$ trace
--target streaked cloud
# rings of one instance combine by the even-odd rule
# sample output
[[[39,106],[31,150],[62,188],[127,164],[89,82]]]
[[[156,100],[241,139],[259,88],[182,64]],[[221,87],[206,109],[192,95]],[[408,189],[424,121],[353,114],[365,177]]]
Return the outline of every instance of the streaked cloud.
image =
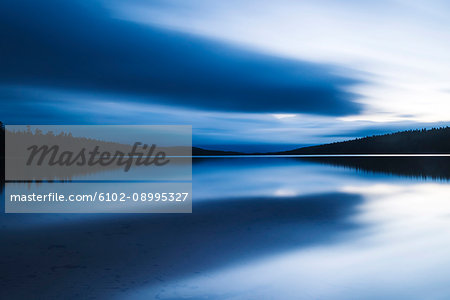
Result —
[[[304,113],[341,116],[360,113],[362,107],[356,100],[356,94],[348,91],[349,87],[360,82],[347,75],[338,74],[339,69],[332,65],[281,58],[243,49],[208,39],[150,26],[144,26],[111,18],[108,10],[93,5],[70,1],[65,2],[49,0],[45,4],[24,0],[3,4],[1,17],[4,24],[1,34],[3,39],[2,62],[0,66],[0,77],[6,82],[88,90],[94,90],[152,97],[148,101],[170,104],[205,110],[235,112]],[[39,11],[39,15],[32,12]]]
[[[29,123],[38,124],[192,124],[194,129],[194,144],[223,149],[278,150],[406,129],[447,125],[450,120],[450,86],[448,82],[450,61],[449,4],[444,1],[351,1],[339,2],[328,0],[309,1],[199,0],[170,0],[158,1],[124,0],[80,2],[75,0],[57,1],[6,0],[0,3],[1,33],[0,56],[0,120],[10,124]]]
[[[449,89],[450,66],[450,22],[448,16],[450,9],[450,2],[441,0],[423,1],[414,0],[348,1],[335,1],[329,0],[307,1],[284,0],[276,1],[232,0],[228,1],[202,0],[188,1],[176,0],[160,1],[120,0],[108,5],[118,18],[130,20],[142,24],[152,24],[225,41],[262,52],[289,58],[330,64],[352,69],[354,77],[364,80],[364,84],[353,86],[349,90],[359,95],[358,101],[364,104],[364,112],[342,119],[344,121],[364,120],[378,122],[412,121],[423,122],[450,121],[450,95],[444,91]]]

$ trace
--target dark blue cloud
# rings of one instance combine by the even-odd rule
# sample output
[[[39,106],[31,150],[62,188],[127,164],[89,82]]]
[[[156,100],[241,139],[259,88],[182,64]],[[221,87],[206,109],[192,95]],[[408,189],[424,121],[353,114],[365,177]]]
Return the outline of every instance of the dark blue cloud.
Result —
[[[149,96],[153,102],[218,111],[298,113],[308,113],[326,115],[346,115],[360,112],[361,106],[354,102],[356,95],[343,91],[358,82],[351,78],[335,75],[333,66],[290,60],[268,56],[229,46],[213,41],[171,31],[111,18],[101,6],[77,1],[55,1],[3,0],[0,5],[0,56],[0,80],[3,85],[14,84],[70,88],[83,90],[100,91]]]

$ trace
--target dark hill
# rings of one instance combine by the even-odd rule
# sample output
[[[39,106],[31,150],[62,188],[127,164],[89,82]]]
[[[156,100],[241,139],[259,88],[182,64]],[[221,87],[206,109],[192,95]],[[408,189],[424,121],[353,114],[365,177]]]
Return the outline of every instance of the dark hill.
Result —
[[[196,147],[192,147],[192,155],[195,156],[215,156],[234,155],[242,155],[242,153],[229,151],[212,150],[208,150]]]
[[[347,141],[308,147],[300,148],[288,151],[273,153],[272,154],[286,155],[331,154],[450,154],[450,127],[444,127],[440,128],[411,130],[382,135],[371,136]]]

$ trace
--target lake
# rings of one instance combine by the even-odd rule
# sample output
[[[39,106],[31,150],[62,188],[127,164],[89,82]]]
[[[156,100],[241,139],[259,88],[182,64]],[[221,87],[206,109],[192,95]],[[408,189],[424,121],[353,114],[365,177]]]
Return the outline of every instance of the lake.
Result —
[[[0,221],[2,240],[0,251],[1,276],[0,297],[4,299],[32,298],[38,295],[48,298],[81,299],[180,299],[448,299],[450,295],[450,185],[450,157],[302,157],[196,158],[193,162],[193,214],[2,214]]]

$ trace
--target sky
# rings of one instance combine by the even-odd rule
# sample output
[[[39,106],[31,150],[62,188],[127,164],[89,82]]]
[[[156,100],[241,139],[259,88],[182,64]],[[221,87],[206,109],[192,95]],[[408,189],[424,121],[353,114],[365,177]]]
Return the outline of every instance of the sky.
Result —
[[[204,0],[120,0],[62,1],[2,0],[0,4],[0,120],[7,124],[174,124],[193,125],[193,144],[204,148],[246,151],[269,151],[286,149],[408,129],[450,125],[450,3],[446,1],[355,1],[230,0],[226,1]]]

